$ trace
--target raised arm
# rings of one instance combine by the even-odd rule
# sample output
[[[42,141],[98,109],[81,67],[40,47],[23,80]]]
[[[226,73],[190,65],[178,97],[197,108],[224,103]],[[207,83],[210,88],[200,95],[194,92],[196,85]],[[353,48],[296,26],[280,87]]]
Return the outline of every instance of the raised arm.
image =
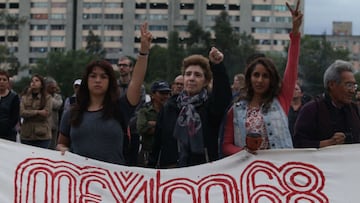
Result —
[[[141,87],[146,73],[148,60],[148,56],[152,39],[152,35],[147,29],[148,25],[146,21],[145,23],[141,25],[141,42],[140,51],[137,57],[137,59],[132,75],[131,81],[130,81],[127,93],[127,97],[130,104],[135,106],[139,103],[141,95]]]
[[[301,36],[299,31],[301,26],[302,22],[303,15],[299,8],[300,0],[298,0],[295,9],[292,9],[288,3],[286,4],[292,16],[292,31],[290,34],[290,43],[288,51],[288,55],[286,68],[284,74],[282,86],[281,93],[279,98],[283,108],[286,113],[289,111],[290,103],[292,99],[298,75],[298,67],[300,51],[300,40]]]

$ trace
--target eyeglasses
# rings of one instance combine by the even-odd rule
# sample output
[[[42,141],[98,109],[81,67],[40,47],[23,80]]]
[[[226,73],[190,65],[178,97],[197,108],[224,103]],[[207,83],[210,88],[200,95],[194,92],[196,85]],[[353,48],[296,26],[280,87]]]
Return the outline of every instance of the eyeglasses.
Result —
[[[127,64],[117,64],[118,67],[122,67],[121,66],[125,67],[129,67],[131,65]]]
[[[351,82],[348,82],[344,83],[346,88],[349,90],[357,90],[358,86],[358,84]]]

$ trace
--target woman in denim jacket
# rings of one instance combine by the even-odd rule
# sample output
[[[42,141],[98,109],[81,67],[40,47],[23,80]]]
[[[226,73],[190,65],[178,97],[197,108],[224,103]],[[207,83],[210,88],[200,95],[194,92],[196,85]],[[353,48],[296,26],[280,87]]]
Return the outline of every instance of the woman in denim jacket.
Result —
[[[295,11],[286,3],[292,15],[293,22],[292,31],[290,34],[290,44],[288,54],[288,60],[283,80],[281,81],[279,74],[274,64],[270,59],[263,57],[258,58],[254,60],[248,65],[245,75],[245,80],[247,91],[246,96],[232,106],[227,114],[224,126],[224,137],[222,147],[224,155],[230,155],[240,151],[245,148],[252,152],[259,149],[292,148],[292,139],[288,128],[287,113],[289,109],[297,79],[297,69],[299,57],[300,35],[299,31],[302,21],[302,14],[299,8],[300,1],[298,1]],[[247,138],[249,134],[259,136],[255,139]],[[247,142],[249,140],[253,142]]]

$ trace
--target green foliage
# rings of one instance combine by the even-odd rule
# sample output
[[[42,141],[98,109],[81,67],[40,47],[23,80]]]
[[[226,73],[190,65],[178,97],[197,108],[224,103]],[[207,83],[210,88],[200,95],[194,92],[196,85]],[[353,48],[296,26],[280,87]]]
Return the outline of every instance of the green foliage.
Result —
[[[224,10],[215,20],[215,25],[212,27],[215,32],[215,38],[216,36],[215,46],[224,53],[225,58],[224,59],[224,63],[227,68],[230,78],[236,74],[244,72],[246,65],[246,59],[250,56],[256,52],[256,46],[254,38],[250,34],[244,33],[241,34],[234,32],[229,19],[228,13]]]
[[[161,79],[165,80],[167,77],[167,67],[166,67],[168,63],[167,60],[167,49],[159,46],[160,45],[156,45],[151,48],[149,57],[148,66],[145,79],[148,83],[151,83],[152,81]]]
[[[180,70],[183,58],[184,58],[185,54],[184,48],[181,45],[179,41],[179,33],[175,31],[174,32],[170,32],[169,37],[167,56],[167,61],[166,78],[162,78],[168,82],[172,82],[175,77],[179,74],[181,73]]]
[[[91,31],[93,30],[89,30],[89,33],[87,37],[86,38],[87,44],[85,49],[87,53],[91,54],[95,57],[99,59],[103,59],[105,57],[106,53],[106,52],[103,48],[100,37],[96,35]]]
[[[211,33],[209,32],[205,32],[201,26],[197,21],[193,20],[192,20],[188,22],[187,30],[186,30],[189,34],[189,36],[186,41],[186,49],[187,55],[198,54],[202,55],[207,56],[209,51],[211,47],[212,42],[211,37]]]
[[[308,94],[315,95],[319,94],[324,91],[323,84],[323,75],[328,66],[333,63],[336,59],[349,60],[349,50],[338,50],[334,49],[324,36],[319,40],[312,38],[309,36],[305,36],[301,41],[300,61],[299,75],[303,76],[303,85],[304,89]]]
[[[27,88],[29,86],[31,79],[30,77],[23,77],[21,80],[12,84],[12,89],[19,94],[25,93],[24,92],[26,87]]]
[[[9,35],[8,30],[18,30],[19,26],[23,26],[26,23],[27,19],[26,17],[19,17],[18,15],[12,14],[7,12],[7,10],[4,10],[0,11],[0,24],[4,29],[5,27],[5,44],[0,46],[0,60],[2,63],[3,68],[7,70],[11,76],[15,75],[17,74],[20,67],[20,64],[17,58],[14,54],[14,47],[13,43],[7,40],[7,36],[17,37],[17,31],[14,33],[10,34]]]
[[[78,78],[82,78],[83,71],[88,63],[93,60],[98,56],[90,55],[84,50],[76,50],[78,51],[58,52],[50,52],[46,58],[38,61],[37,67],[32,69],[32,73],[36,73],[40,74],[44,76],[51,76],[57,81],[60,88],[64,96],[69,96],[73,94],[72,85],[73,81]]]

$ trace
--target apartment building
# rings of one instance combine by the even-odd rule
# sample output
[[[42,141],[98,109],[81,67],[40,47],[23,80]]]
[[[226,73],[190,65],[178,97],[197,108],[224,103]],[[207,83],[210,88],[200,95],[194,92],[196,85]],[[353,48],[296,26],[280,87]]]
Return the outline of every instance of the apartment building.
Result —
[[[50,50],[64,51],[74,49],[80,49],[86,47],[86,37],[90,30],[101,38],[104,47],[107,53],[106,58],[115,63],[120,55],[135,55],[140,45],[139,30],[140,26],[145,20],[149,22],[149,29],[153,34],[154,38],[153,43],[162,46],[167,46],[168,31],[178,30],[180,39],[186,39],[189,35],[185,32],[189,20],[197,20],[205,30],[212,31],[214,20],[223,9],[228,12],[234,31],[250,33],[256,40],[259,51],[283,51],[289,40],[288,34],[291,28],[291,16],[284,3],[296,4],[296,0],[0,0],[0,11],[5,10],[9,13],[27,18],[27,24],[11,30],[7,27],[0,27],[0,44],[5,44],[12,47],[21,64],[34,64],[39,58],[43,58]],[[10,36],[16,36],[13,40]],[[304,8],[303,2],[300,7]]]

